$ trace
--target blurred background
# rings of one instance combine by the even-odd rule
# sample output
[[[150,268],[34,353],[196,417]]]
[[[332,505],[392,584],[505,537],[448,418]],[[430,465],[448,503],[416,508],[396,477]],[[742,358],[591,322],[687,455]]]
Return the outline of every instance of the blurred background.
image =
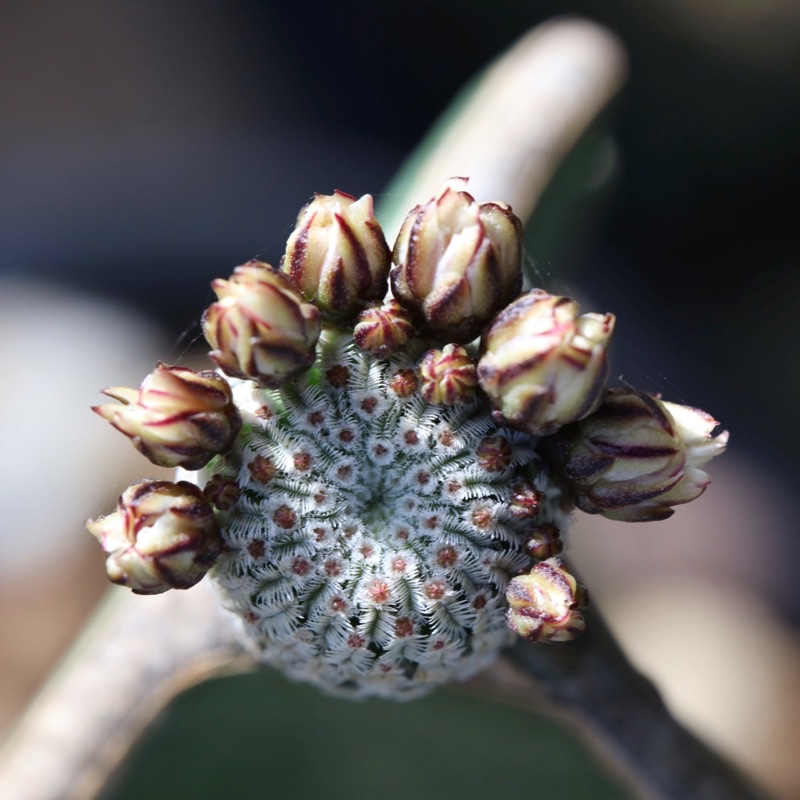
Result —
[[[0,470],[4,516],[0,536],[0,636],[9,646],[0,647],[0,730],[12,722],[105,588],[101,551],[82,529],[82,519],[108,510],[128,482],[160,474],[88,411],[104,385],[136,385],[157,359],[183,364],[198,352],[199,316],[212,297],[207,284],[253,256],[277,264],[297,211],[315,191],[369,192],[376,196],[463,83],[532,26],[556,14],[577,13],[605,24],[622,38],[630,58],[630,80],[612,113],[572,163],[579,176],[547,196],[528,239],[529,268],[544,287],[618,314],[613,373],[639,387],[708,410],[732,432],[732,451],[713,465],[714,484],[703,498],[660,525],[626,526],[584,516],[574,527],[571,555],[635,662],[656,680],[677,716],[781,798],[800,797],[800,777],[792,744],[800,732],[798,540],[794,506],[800,427],[794,419],[800,381],[800,233],[796,222],[800,172],[800,6],[792,0],[607,0],[592,2],[433,0],[317,8],[292,3],[227,0],[8,2],[0,3],[0,362],[5,380],[0,397]]]

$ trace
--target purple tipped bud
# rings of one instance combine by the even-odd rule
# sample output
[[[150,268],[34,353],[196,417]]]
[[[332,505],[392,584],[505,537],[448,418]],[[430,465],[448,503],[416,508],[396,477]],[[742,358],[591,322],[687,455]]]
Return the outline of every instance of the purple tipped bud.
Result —
[[[542,494],[538,491],[534,482],[528,479],[524,479],[512,485],[509,501],[510,512],[518,519],[525,519],[532,518],[538,515],[540,507],[542,503]]]
[[[332,196],[318,195],[299,213],[296,227],[289,239],[281,267],[296,283],[305,299],[318,307],[326,320],[341,321],[354,317],[367,302],[384,298],[387,289],[390,260],[390,252],[382,230],[374,216],[372,196],[366,195],[357,200],[348,194],[337,191]]]
[[[159,594],[171,588],[186,589],[196,584],[213,565],[221,551],[221,536],[213,511],[197,487],[187,482],[143,481],[128,488],[119,499],[117,510],[108,515],[85,523],[89,532],[98,539],[108,556],[106,567],[110,581],[130,588],[135,594]]]
[[[490,472],[501,472],[511,465],[513,457],[512,447],[505,436],[499,434],[492,436],[488,436],[481,439],[476,449],[477,463],[481,468]]]
[[[104,394],[120,401],[123,405],[111,404],[96,406],[93,410],[130,438],[135,447],[153,463],[165,467],[182,467],[189,470],[201,469],[212,457],[229,449],[241,426],[241,418],[233,403],[230,387],[225,379],[214,372],[207,371],[198,373],[186,368],[159,363],[153,372],[145,377],[138,391],[122,387],[112,387],[104,390]]]
[[[718,424],[710,415],[697,409],[665,402],[633,390],[618,388],[610,390],[601,406],[589,417],[564,429],[547,442],[548,450],[574,492],[576,506],[585,511],[624,521],[650,521],[663,519],[673,515],[673,506],[688,502],[701,495],[711,480],[701,468],[712,458],[724,452],[728,439],[727,431],[712,437],[711,432]]]
[[[616,320],[612,314],[585,314],[578,317],[578,305],[570,298],[550,295],[541,289],[536,289],[519,297],[496,316],[483,336],[478,371],[480,384],[503,419],[535,436],[548,436],[563,425],[587,416],[601,401],[607,378],[606,350]]]
[[[521,285],[521,223],[507,204],[499,202],[478,204],[465,189],[467,181],[463,178],[452,178],[444,183],[438,195],[412,210],[404,222],[394,247],[391,280],[393,294],[424,326],[426,330],[441,339],[463,343],[473,340],[490,318],[519,292]]]
[[[551,642],[568,641],[580,634],[585,628],[584,618],[578,609],[585,605],[586,591],[567,570],[561,559],[552,557],[534,566],[528,575],[523,575],[512,579],[507,588],[506,597],[509,606],[506,616],[506,623],[511,630],[529,641]]]
[[[229,280],[216,279],[211,285],[220,300],[206,310],[203,319],[203,333],[213,349],[210,356],[224,373],[233,377],[255,379],[267,388],[278,388],[293,377],[309,368],[314,361],[320,330],[319,312],[316,307],[303,301],[292,280],[263,262],[252,261],[235,269]]]
[[[409,341],[415,335],[415,329],[408,314],[396,300],[388,300],[381,306],[376,306],[367,309],[360,314],[353,334],[356,345],[379,359],[387,359]]]
[[[478,383],[475,363],[463,347],[453,344],[448,344],[441,350],[431,350],[425,353],[419,368],[422,383],[420,392],[429,404],[453,406],[467,404],[474,399]]]
[[[240,486],[234,479],[225,477],[220,474],[214,474],[203,489],[203,494],[206,500],[213,506],[221,510],[228,510],[234,506],[239,499],[240,495]]]
[[[539,560],[543,560],[559,554],[563,549],[563,544],[560,538],[560,531],[555,525],[548,523],[535,527],[530,530],[525,546],[525,550],[531,557]]]
[[[417,390],[419,386],[419,380],[414,370],[408,369],[401,369],[394,373],[390,379],[389,386],[393,393],[401,398],[405,399],[411,397]]]

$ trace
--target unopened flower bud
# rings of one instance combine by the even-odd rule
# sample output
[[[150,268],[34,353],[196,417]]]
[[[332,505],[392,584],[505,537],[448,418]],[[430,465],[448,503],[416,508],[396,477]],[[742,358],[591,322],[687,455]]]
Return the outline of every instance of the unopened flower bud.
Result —
[[[560,531],[555,525],[548,523],[533,528],[528,534],[528,538],[525,545],[525,550],[530,556],[539,560],[543,560],[559,554],[563,549],[563,544],[560,538]]]
[[[513,457],[512,448],[507,438],[502,435],[486,436],[480,440],[476,449],[477,462],[479,466],[489,472],[501,472],[511,465]]]
[[[411,369],[401,369],[394,373],[391,377],[389,384],[390,389],[399,397],[405,399],[411,397],[417,390],[419,386],[419,380],[415,371]]]
[[[379,359],[386,359],[409,341],[415,335],[415,329],[408,314],[396,300],[388,300],[383,305],[371,307],[360,313],[353,335],[356,345]]]
[[[476,365],[465,349],[459,345],[449,344],[442,350],[431,350],[425,353],[419,367],[421,379],[421,393],[428,403],[436,405],[461,405],[469,403],[474,397],[478,383]]]
[[[535,436],[548,436],[563,425],[586,416],[601,402],[608,372],[606,350],[616,320],[612,314],[585,314],[578,317],[578,305],[570,298],[550,295],[540,288],[520,296],[496,316],[483,336],[478,371],[480,384],[503,419]]]
[[[203,317],[203,333],[213,349],[210,356],[224,373],[233,377],[255,379],[267,388],[277,388],[293,377],[309,368],[314,361],[320,332],[319,310],[313,305],[304,302],[290,278],[263,262],[252,261],[235,269],[229,280],[216,279],[211,285],[220,300],[208,308]]]
[[[227,510],[234,506],[240,497],[240,486],[234,479],[224,477],[220,474],[214,474],[203,489],[203,494],[206,500],[213,506],[221,510]]]
[[[519,292],[521,285],[521,223],[507,204],[500,202],[478,204],[465,189],[467,181],[463,178],[452,178],[444,183],[438,195],[410,212],[402,226],[394,247],[391,280],[393,295],[432,333],[442,339],[461,343],[471,341],[495,314]]]
[[[585,624],[579,609],[585,602],[586,594],[584,589],[566,569],[562,560],[554,557],[541,562],[533,567],[529,574],[516,577],[511,580],[506,591],[506,599],[509,605],[505,621],[511,630],[529,641],[556,642],[571,640],[584,630]]]
[[[234,405],[230,388],[224,378],[211,371],[197,373],[187,368],[159,363],[153,372],[146,376],[138,390],[122,387],[109,387],[102,392],[124,404],[107,404],[92,409],[130,438],[135,447],[155,464],[166,467],[182,467],[188,470],[196,470],[206,465],[212,457],[227,450],[241,427],[241,419]]]
[[[221,536],[213,511],[197,487],[187,482],[143,481],[128,488],[119,499],[117,510],[107,516],[85,523],[89,532],[99,540],[108,557],[106,567],[109,578],[112,582],[128,587],[136,594],[158,594],[171,588],[186,589],[197,583],[213,565],[221,551]]]
[[[535,483],[529,479],[524,479],[512,485],[509,503],[510,511],[516,518],[521,519],[531,518],[537,516],[542,500],[542,495],[537,489]]]
[[[337,191],[332,196],[318,195],[299,213],[296,227],[288,241],[286,251],[281,263],[281,269],[292,277],[305,299],[316,304],[324,318],[336,321],[350,319],[369,301],[382,299],[386,293],[390,262],[390,252],[382,230],[374,216],[372,196],[366,195],[357,200],[348,194]]]
[[[712,437],[711,432],[718,424],[711,416],[700,410],[667,402],[626,388],[611,389],[601,406],[589,417],[565,428],[547,443],[548,452],[573,490],[575,503],[582,510],[622,521],[650,521],[664,519],[674,514],[673,506],[691,501],[701,495],[711,480],[701,468],[713,457],[724,452],[728,439],[727,431]]]

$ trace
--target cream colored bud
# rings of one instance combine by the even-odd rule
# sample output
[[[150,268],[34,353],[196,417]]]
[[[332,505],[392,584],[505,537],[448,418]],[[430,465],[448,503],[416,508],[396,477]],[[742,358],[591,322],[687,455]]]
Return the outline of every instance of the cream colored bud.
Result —
[[[210,356],[223,372],[233,377],[254,379],[267,388],[278,388],[293,377],[309,368],[314,362],[320,331],[319,311],[316,307],[304,301],[290,278],[263,262],[252,261],[235,269],[229,280],[216,279],[211,285],[220,300],[206,310],[202,321],[204,335],[213,349]]]
[[[589,417],[560,431],[547,446],[574,492],[576,505],[587,513],[598,513],[613,519],[628,521],[651,521],[667,518],[674,513],[673,506],[688,502],[700,496],[710,482],[709,476],[701,469],[711,458],[724,452],[728,439],[727,431],[712,437],[711,432],[718,424],[710,415],[697,409],[666,402],[626,388],[611,389],[601,406]]]
[[[474,399],[477,386],[477,373],[474,361],[463,347],[453,344],[448,344],[441,350],[431,350],[425,353],[420,364],[419,370],[421,378],[421,393],[429,404],[453,406],[467,404]]]
[[[145,377],[138,391],[123,387],[106,388],[103,393],[123,403],[97,406],[93,410],[130,438],[135,447],[155,464],[166,467],[182,467],[188,470],[196,470],[206,465],[212,457],[228,450],[241,427],[241,419],[234,405],[230,388],[226,380],[213,371],[197,372],[187,368],[159,363],[153,371]]]
[[[379,359],[386,359],[409,341],[415,335],[415,329],[407,313],[397,301],[390,299],[380,306],[376,306],[367,309],[360,314],[354,329],[353,335],[356,345]]]
[[[453,178],[444,183],[437,196],[412,210],[404,222],[394,247],[391,280],[393,294],[432,334],[445,340],[463,343],[472,340],[495,314],[520,291],[522,249],[521,224],[508,205],[500,202],[478,204],[465,190],[467,179]]]
[[[281,270],[292,277],[305,299],[316,304],[325,319],[336,321],[351,319],[370,301],[382,299],[386,295],[390,262],[390,252],[382,230],[374,215],[372,196],[365,195],[358,199],[337,190],[332,196],[318,195],[300,211],[295,229],[288,240],[285,254],[281,262]]]
[[[221,551],[221,536],[213,511],[197,487],[187,482],[143,481],[128,488],[119,499],[117,510],[108,515],[85,523],[89,532],[98,539],[108,556],[106,567],[110,581],[130,588],[135,594],[158,594],[171,588],[186,589],[197,583],[213,565]]]
[[[509,607],[506,616],[506,623],[511,630],[529,641],[555,642],[572,640],[585,629],[585,623],[579,608],[585,605],[586,591],[566,569],[562,560],[555,556],[535,565],[528,574],[513,578],[507,588],[506,597]]]
[[[616,318],[611,314],[585,314],[578,317],[578,305],[570,298],[551,295],[539,288],[520,296],[496,316],[483,336],[478,371],[480,384],[501,416],[514,425],[536,436],[548,436],[563,425],[587,416],[601,401],[608,374],[606,351]]]

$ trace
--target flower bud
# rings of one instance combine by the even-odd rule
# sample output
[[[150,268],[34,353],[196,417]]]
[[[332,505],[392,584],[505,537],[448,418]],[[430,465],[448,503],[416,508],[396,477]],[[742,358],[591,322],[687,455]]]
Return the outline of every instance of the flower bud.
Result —
[[[216,279],[211,285],[220,300],[206,310],[202,322],[204,335],[213,349],[210,356],[223,372],[233,377],[255,379],[268,388],[278,388],[293,377],[309,368],[314,361],[316,344],[320,334],[319,310],[314,306],[304,302],[290,278],[263,262],[251,261],[235,269],[229,280]]]
[[[187,368],[159,363],[153,372],[146,376],[138,390],[122,387],[109,387],[102,392],[124,404],[109,404],[93,407],[94,411],[131,439],[133,445],[153,463],[165,467],[182,467],[188,470],[196,470],[206,465],[213,456],[228,450],[241,427],[241,419],[234,405],[230,388],[224,378],[211,371],[197,373]]]
[[[320,310],[324,318],[335,321],[350,319],[369,301],[382,299],[386,295],[390,261],[390,252],[382,230],[374,216],[372,196],[366,195],[357,200],[348,194],[337,191],[332,196],[318,195],[300,211],[295,229],[288,240],[285,254],[281,262],[281,270],[292,277],[306,300],[314,303]]]
[[[513,516],[519,519],[525,519],[532,518],[537,516],[542,502],[542,495],[536,487],[535,483],[529,479],[524,479],[512,485],[509,501],[509,508]]]
[[[508,205],[500,202],[479,204],[465,190],[467,179],[454,177],[444,183],[438,195],[410,212],[402,226],[394,247],[391,280],[393,294],[432,334],[447,341],[467,342],[474,338],[491,317],[519,292],[521,285],[521,224]]]
[[[710,415],[697,409],[666,402],[626,388],[611,389],[601,406],[589,417],[564,429],[547,442],[547,450],[573,489],[576,505],[584,511],[623,521],[650,521],[664,519],[674,514],[672,506],[688,502],[699,497],[711,480],[701,468],[713,457],[724,452],[728,439],[727,431],[712,437],[711,432],[718,424]]]
[[[401,369],[393,374],[389,382],[389,387],[394,394],[400,398],[406,399],[412,396],[417,390],[419,386],[419,380],[414,370],[410,369]]]
[[[547,523],[542,525],[534,527],[529,531],[527,540],[525,546],[526,551],[530,556],[539,560],[543,560],[559,554],[563,549],[563,542],[561,541],[559,529],[551,523]]]
[[[477,463],[483,469],[489,472],[501,472],[511,465],[513,457],[513,451],[511,445],[506,437],[502,435],[482,437],[476,449]]]
[[[578,317],[578,305],[570,298],[550,295],[541,289],[536,289],[519,297],[496,316],[483,336],[478,371],[480,384],[503,419],[535,436],[548,436],[566,423],[586,417],[600,403],[607,378],[606,350],[615,322],[614,315],[586,314]]]
[[[203,496],[210,504],[220,510],[228,510],[234,506],[239,499],[240,495],[240,488],[238,483],[234,479],[224,477],[220,474],[214,474],[203,489]]]
[[[387,359],[414,336],[415,329],[407,313],[396,300],[388,300],[381,306],[374,306],[363,311],[359,316],[353,332],[354,340],[358,347],[368,352],[378,359]]]
[[[126,586],[137,594],[158,594],[171,588],[186,589],[197,583],[213,565],[221,551],[221,536],[213,511],[197,487],[187,482],[143,481],[128,488],[119,499],[117,510],[107,516],[87,521],[86,527],[100,542],[108,557],[106,567],[111,582]]]
[[[463,347],[453,344],[448,344],[441,350],[430,350],[424,354],[419,370],[422,382],[421,393],[429,404],[450,406],[467,404],[474,398],[477,385],[477,373],[475,363]]]
[[[583,617],[578,609],[585,605],[586,591],[567,570],[561,558],[552,557],[534,566],[529,574],[516,577],[511,580],[506,591],[506,599],[509,605],[506,615],[506,623],[511,630],[529,641],[557,642],[571,640],[583,631],[585,626]]]

